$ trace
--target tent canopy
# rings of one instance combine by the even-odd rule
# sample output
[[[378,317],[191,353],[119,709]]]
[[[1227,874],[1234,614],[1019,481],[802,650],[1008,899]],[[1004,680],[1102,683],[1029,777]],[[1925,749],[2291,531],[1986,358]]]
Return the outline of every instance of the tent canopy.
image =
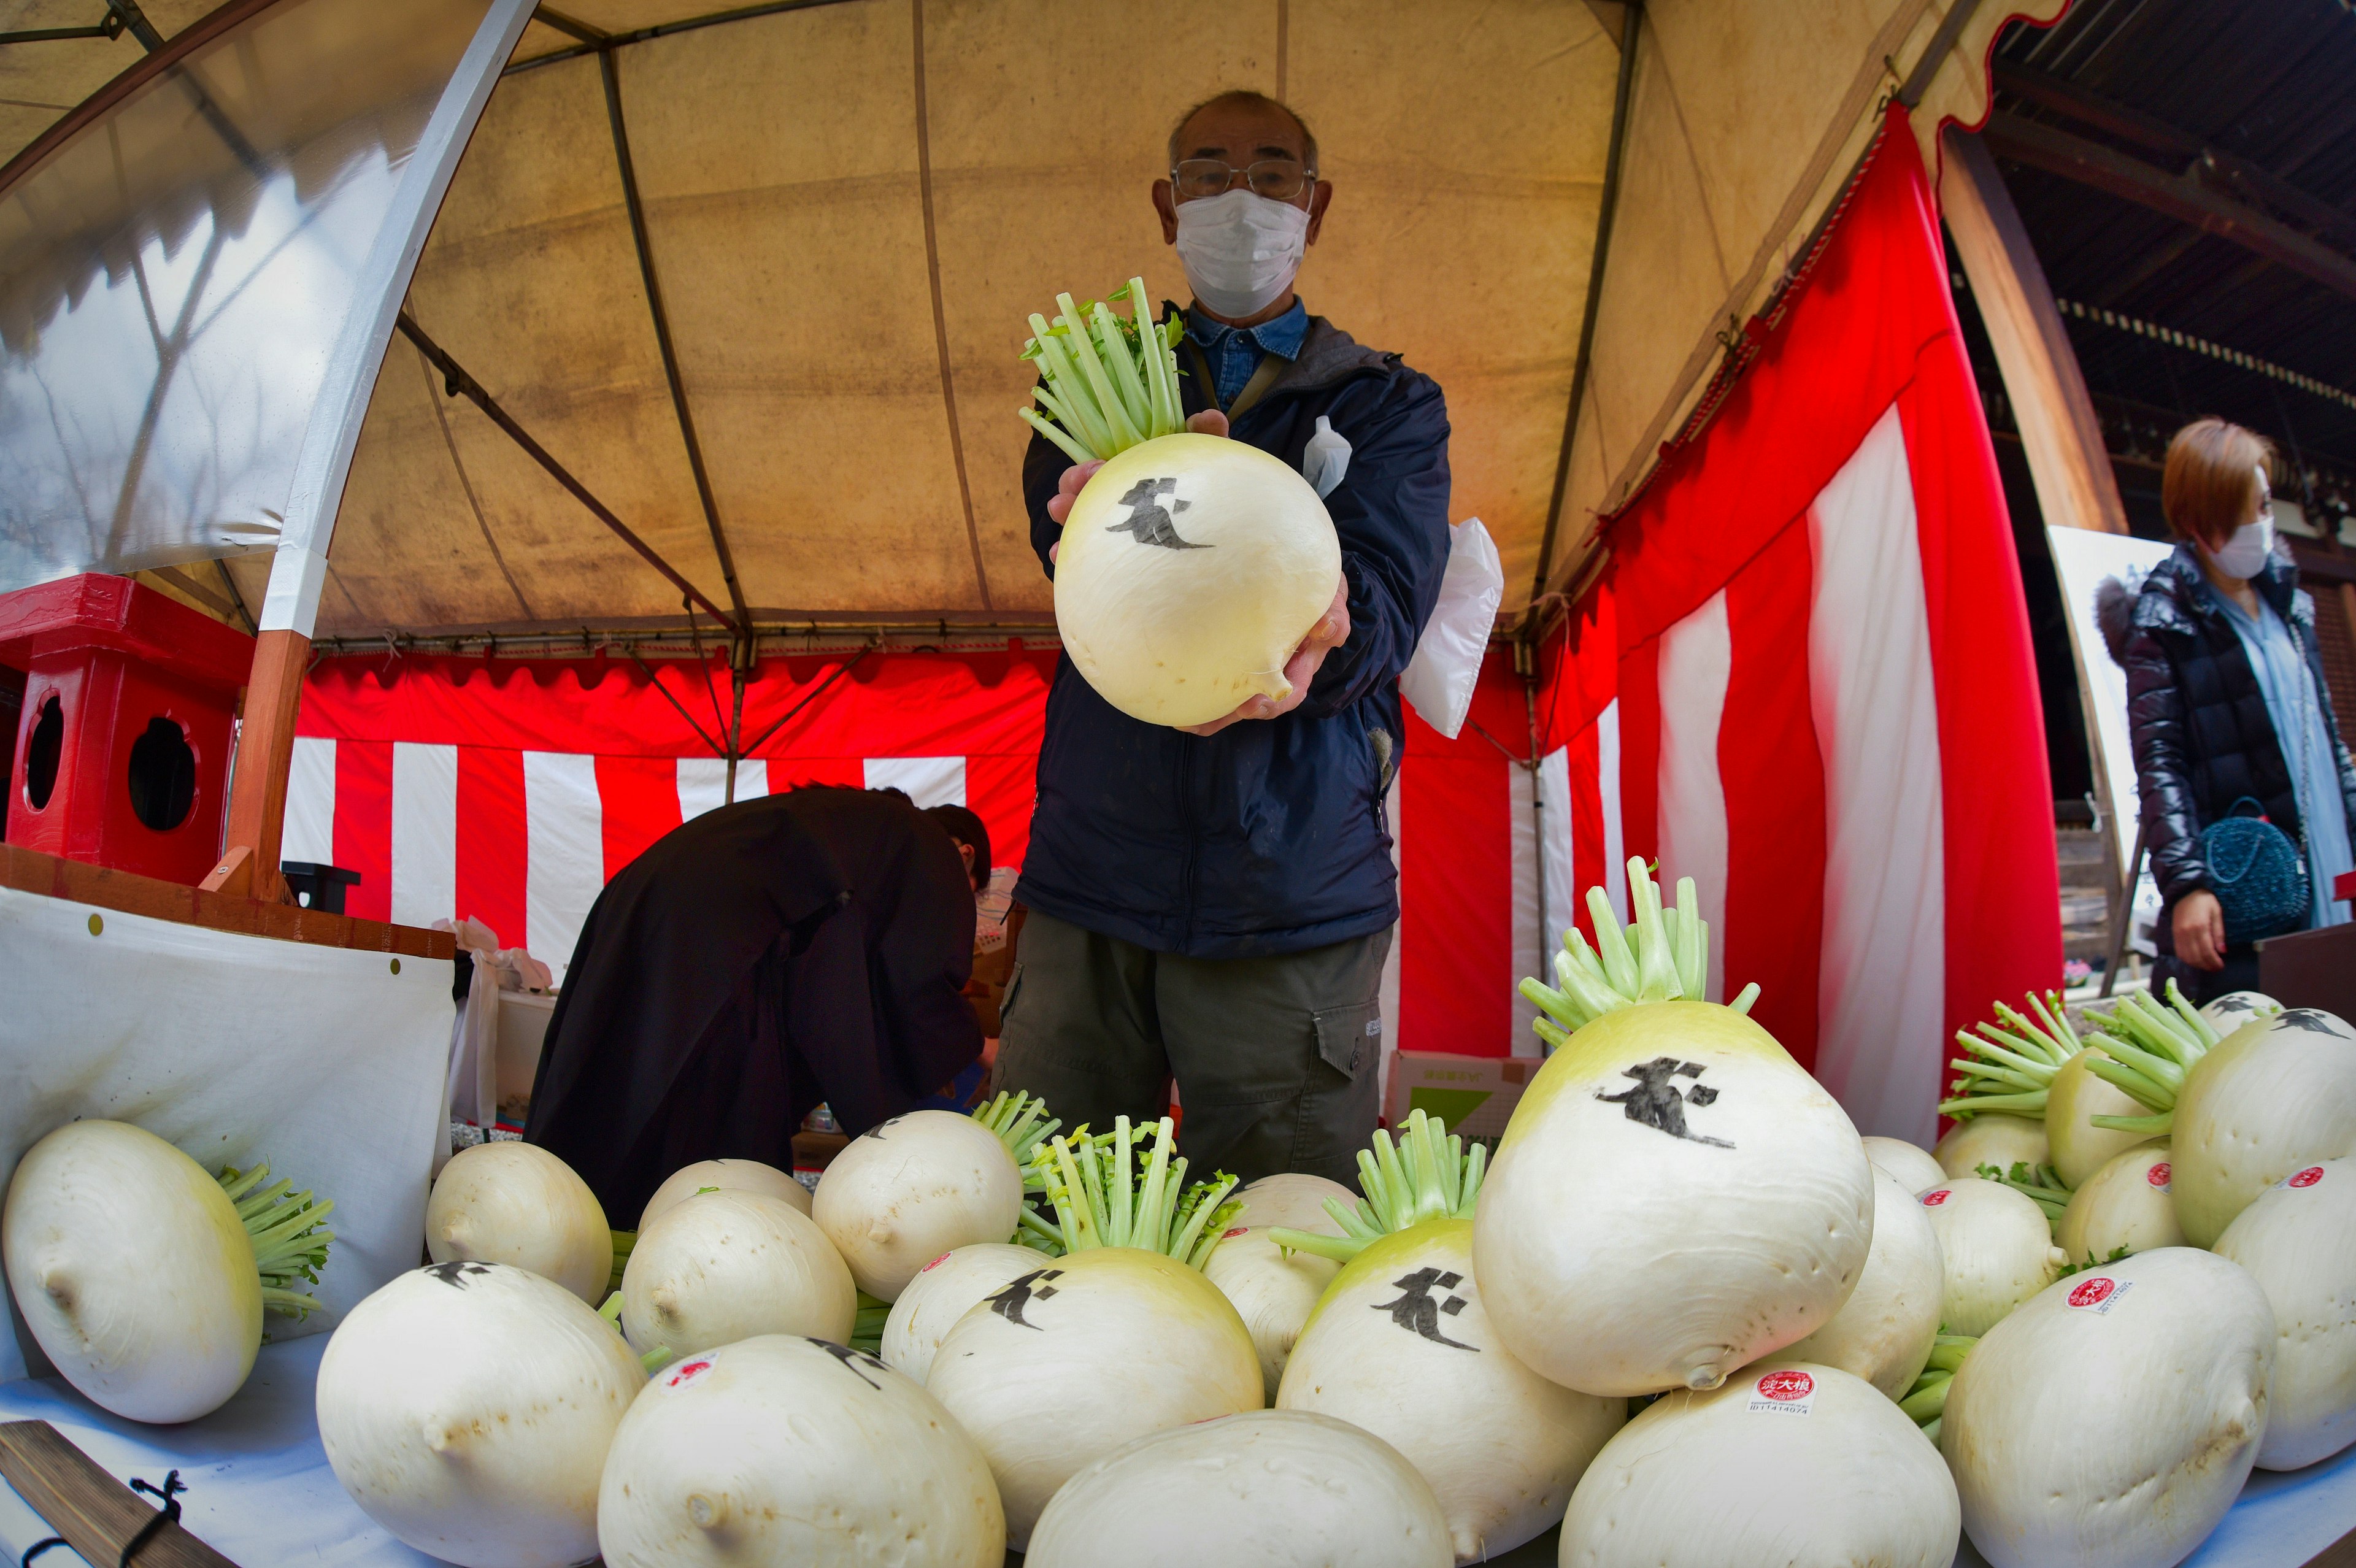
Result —
[[[538,12],[492,95],[434,227],[405,301],[412,319],[538,442],[705,596],[732,609],[722,549],[755,622],[1040,626],[1053,618],[1019,496],[1025,318],[1062,291],[1096,296],[1139,272],[1165,297],[1185,293],[1146,199],[1173,121],[1188,104],[1230,87],[1267,90],[1296,104],[1315,130],[1336,201],[1300,284],[1312,309],[1436,377],[1451,400],[1456,516],[1482,516],[1503,549],[1511,620],[1540,584],[1576,588],[1591,561],[1593,517],[1621,504],[1703,389],[1722,334],[1765,298],[1872,133],[1877,106],[1934,48],[1917,132],[1985,113],[1987,53],[2008,16],[2058,14],[2063,0],[2000,6],[1912,0],[1659,0],[1640,16],[1613,231],[1580,409],[1567,422],[1605,182],[1625,11],[1603,1],[1506,0],[1472,8],[1335,0],[1225,0],[1184,14],[1134,0],[808,0],[712,13],[711,0],[576,0]],[[378,376],[338,516],[317,629],[323,637],[677,627],[681,597],[396,335]],[[14,152],[141,52],[133,34],[0,48],[0,152]],[[89,26],[102,0],[18,0],[0,5],[0,28]],[[238,600],[258,606],[270,563],[261,552],[228,562]],[[144,19],[164,37],[212,7],[153,0]]]

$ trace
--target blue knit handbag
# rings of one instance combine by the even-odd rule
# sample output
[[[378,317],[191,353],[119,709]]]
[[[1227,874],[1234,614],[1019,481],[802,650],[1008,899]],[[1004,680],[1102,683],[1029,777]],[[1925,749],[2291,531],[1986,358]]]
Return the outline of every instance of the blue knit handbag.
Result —
[[[2236,801],[2224,817],[2210,826],[2202,834],[2203,855],[2210,870],[2210,887],[2221,903],[2227,945],[2234,947],[2298,927],[2311,911],[2306,858],[2292,839],[2265,818],[2259,802],[2245,796]],[[2246,805],[2252,815],[2239,815]]]

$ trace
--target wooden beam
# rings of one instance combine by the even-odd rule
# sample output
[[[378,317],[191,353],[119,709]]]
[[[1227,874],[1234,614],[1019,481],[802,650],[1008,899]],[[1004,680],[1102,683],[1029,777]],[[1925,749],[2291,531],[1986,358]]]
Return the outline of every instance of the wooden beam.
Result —
[[[398,956],[448,960],[455,955],[455,938],[451,933],[395,924],[278,902],[265,903],[0,843],[0,887],[120,912],[247,935]]]
[[[2127,522],[2091,399],[2044,273],[1988,149],[1977,136],[1952,129],[1946,131],[1940,188],[1942,208],[1994,347],[2007,392],[2015,408],[2041,512],[2047,524],[2126,534]]]
[[[310,638],[289,629],[259,632],[252,669],[244,702],[222,859],[200,886],[206,891],[247,896],[267,902],[284,901],[284,885],[279,868],[286,793],[301,688],[310,653]]]
[[[2219,190],[2190,174],[2175,174],[2083,137],[2014,115],[1992,114],[1982,137],[1993,154],[2103,191],[2229,240],[2352,298],[2356,298],[2356,259]]]

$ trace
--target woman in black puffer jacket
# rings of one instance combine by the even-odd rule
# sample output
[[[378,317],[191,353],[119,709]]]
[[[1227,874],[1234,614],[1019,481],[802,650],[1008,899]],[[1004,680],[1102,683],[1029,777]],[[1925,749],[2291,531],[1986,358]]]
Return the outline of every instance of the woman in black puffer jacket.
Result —
[[[2165,910],[2157,933],[2158,982],[2174,977],[2195,1003],[2257,984],[2256,951],[2249,943],[2227,946],[2222,914],[2203,853],[2202,833],[2246,797],[2308,854],[2312,912],[2291,929],[2346,921],[2350,904],[2330,898],[2332,880],[2348,867],[2351,824],[2356,824],[2356,772],[2333,719],[2309,596],[2297,588],[2297,568],[2274,549],[2264,465],[2272,453],[2262,437],[2220,421],[2203,419],[2179,432],[2170,445],[2163,482],[2163,506],[2180,543],[2143,581],[2125,656],[2143,824]]]

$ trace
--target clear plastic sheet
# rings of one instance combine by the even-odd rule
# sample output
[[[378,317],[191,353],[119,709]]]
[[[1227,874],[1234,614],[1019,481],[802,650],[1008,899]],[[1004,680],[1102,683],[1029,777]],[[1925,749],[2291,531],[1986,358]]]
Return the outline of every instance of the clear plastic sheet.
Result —
[[[488,0],[283,0],[134,90],[0,194],[0,591],[88,570],[120,571],[271,548],[288,510],[295,466],[348,319],[379,306],[364,266],[396,212],[401,176],[490,5]]]

